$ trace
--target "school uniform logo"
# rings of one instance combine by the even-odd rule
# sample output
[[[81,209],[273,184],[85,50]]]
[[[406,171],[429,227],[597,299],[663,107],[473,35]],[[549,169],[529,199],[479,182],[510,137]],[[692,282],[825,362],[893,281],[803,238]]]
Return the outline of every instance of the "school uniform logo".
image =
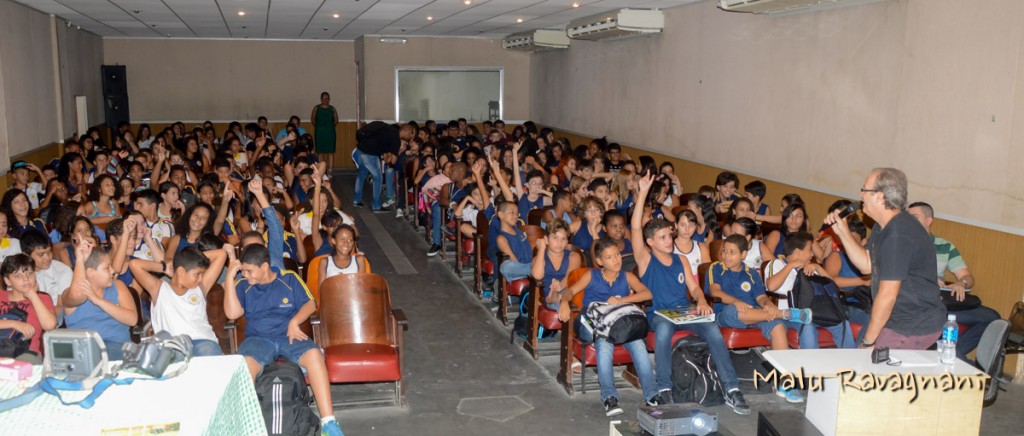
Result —
[[[190,294],[186,299],[186,301],[190,304],[194,305],[198,305],[200,303],[200,299],[198,295],[194,294]]]
[[[677,279],[679,281],[677,282],[681,284],[685,282],[685,277],[684,273],[679,273]]]
[[[752,288],[752,286],[750,282],[744,281],[740,286],[741,289],[745,292],[750,292]]]
[[[289,301],[287,297],[284,297],[282,300],[282,304],[287,305]]]

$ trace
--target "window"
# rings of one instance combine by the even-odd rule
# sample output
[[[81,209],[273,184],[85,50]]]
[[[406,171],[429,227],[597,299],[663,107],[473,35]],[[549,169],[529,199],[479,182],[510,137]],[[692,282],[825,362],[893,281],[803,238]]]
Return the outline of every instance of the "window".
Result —
[[[470,121],[494,120],[502,117],[503,69],[499,68],[436,67],[425,68],[397,67],[396,72],[396,121],[450,120],[464,118]]]

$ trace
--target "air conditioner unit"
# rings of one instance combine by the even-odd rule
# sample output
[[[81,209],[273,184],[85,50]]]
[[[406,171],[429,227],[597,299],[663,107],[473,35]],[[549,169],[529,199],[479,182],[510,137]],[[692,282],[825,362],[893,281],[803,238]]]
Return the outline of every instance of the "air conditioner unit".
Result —
[[[542,30],[537,30],[512,34],[504,38],[502,45],[503,49],[526,51],[537,51],[553,49],[564,49],[568,48],[570,44],[570,40],[564,31],[556,30]]]
[[[882,0],[719,0],[719,8],[727,11],[774,15],[781,15],[825,10],[877,2]]]
[[[567,27],[566,32],[570,38],[596,41],[618,39],[642,35],[660,33],[664,27],[664,14],[661,10],[638,9],[622,9],[617,11],[611,11],[606,13],[572,21]]]

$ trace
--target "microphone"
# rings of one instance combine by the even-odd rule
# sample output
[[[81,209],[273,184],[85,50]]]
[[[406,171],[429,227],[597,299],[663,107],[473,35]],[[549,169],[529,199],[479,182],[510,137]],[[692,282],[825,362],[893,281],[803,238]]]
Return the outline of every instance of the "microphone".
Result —
[[[840,210],[839,217],[840,219],[844,219],[850,215],[854,213],[859,209],[859,205],[852,202],[844,208]],[[819,231],[822,232],[831,227],[828,223],[823,223]]]

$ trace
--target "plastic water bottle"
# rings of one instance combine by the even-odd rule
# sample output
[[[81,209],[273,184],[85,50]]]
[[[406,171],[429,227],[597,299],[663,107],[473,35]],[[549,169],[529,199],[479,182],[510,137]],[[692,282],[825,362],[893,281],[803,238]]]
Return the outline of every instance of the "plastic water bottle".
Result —
[[[954,364],[956,357],[956,345],[958,338],[958,334],[959,328],[957,323],[955,314],[948,314],[946,323],[944,324],[940,341],[938,346],[941,364]]]

